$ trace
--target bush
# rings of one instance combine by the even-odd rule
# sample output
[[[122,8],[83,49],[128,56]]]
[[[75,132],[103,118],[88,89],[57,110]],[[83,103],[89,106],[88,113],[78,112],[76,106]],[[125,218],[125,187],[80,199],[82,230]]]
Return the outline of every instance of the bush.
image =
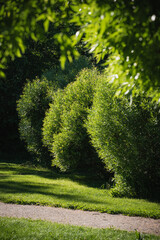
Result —
[[[108,169],[113,171],[115,175],[115,187],[112,191],[114,196],[129,196],[150,197],[156,194],[156,192],[159,188],[160,176],[160,164],[159,160],[160,152],[160,117],[159,108],[155,108],[154,104],[148,99],[143,96],[135,97],[131,106],[127,98],[128,97],[114,98],[115,89],[109,87],[106,81],[101,81],[98,85],[94,99],[92,108],[88,117],[87,127],[88,131],[91,136],[93,145],[96,149]]]
[[[75,80],[76,75],[80,69],[84,67],[85,65],[89,65],[88,59],[83,57],[78,60],[71,63],[66,63],[66,68],[63,72],[60,67],[56,67],[48,72],[47,72],[39,79],[34,80],[27,83],[24,88],[17,105],[18,114],[20,119],[19,128],[20,136],[25,142],[29,151],[36,157],[38,162],[44,165],[50,165],[50,155],[47,148],[43,146],[42,137],[42,128],[44,116],[46,111],[49,107],[49,103],[52,103],[54,93],[58,88],[62,88],[67,85],[69,81],[71,82]]]
[[[75,82],[71,83],[63,90],[57,92],[54,96],[54,102],[50,106],[50,108],[46,115],[44,120],[43,131],[43,139],[45,146],[47,146],[51,152],[53,157],[52,164],[58,167],[63,171],[74,169],[78,169],[86,167],[96,167],[96,164],[100,161],[93,147],[91,146],[89,137],[86,131],[85,122],[88,113],[88,109],[92,106],[92,102],[96,83],[98,79],[99,75],[96,69],[90,70],[86,69],[81,71]]]
[[[51,95],[51,88],[53,91],[58,87],[46,79],[40,80],[37,78],[32,82],[28,82],[25,86],[23,90],[23,92],[19,100],[18,99],[17,109],[20,120],[19,124],[19,128],[21,139],[23,139],[27,145],[27,149],[37,157],[37,161],[42,164],[45,165],[50,165],[50,160],[49,154],[47,148],[44,147],[42,141],[42,133],[41,131],[42,125],[46,110],[49,108],[49,104],[52,100]]]

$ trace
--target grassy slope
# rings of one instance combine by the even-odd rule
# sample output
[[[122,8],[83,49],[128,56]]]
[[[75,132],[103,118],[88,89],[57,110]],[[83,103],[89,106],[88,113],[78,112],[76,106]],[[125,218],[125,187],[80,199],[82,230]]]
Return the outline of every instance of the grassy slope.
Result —
[[[8,163],[0,163],[0,201],[5,202],[10,202],[20,204],[33,204],[54,206],[68,208],[87,210],[104,212],[111,213],[121,213],[125,215],[133,215],[156,218],[160,218],[160,204],[151,202],[145,200],[121,198],[114,198],[109,194],[109,190],[97,188],[93,187],[96,183],[91,180],[81,176],[62,174],[58,174],[45,169],[41,169],[30,167],[25,167],[21,165]]]
[[[87,240],[91,239],[98,240],[111,240],[109,239],[115,240],[119,239],[120,240],[133,240],[140,239],[151,240],[156,240],[160,239],[160,236],[156,236],[143,234],[139,235],[139,233],[135,232],[130,232],[111,229],[96,229],[84,227],[70,226],[69,225],[55,224],[46,221],[36,220],[18,219],[12,218],[0,218],[0,240],[9,240],[13,239],[20,240],[62,240],[74,240],[83,239]]]

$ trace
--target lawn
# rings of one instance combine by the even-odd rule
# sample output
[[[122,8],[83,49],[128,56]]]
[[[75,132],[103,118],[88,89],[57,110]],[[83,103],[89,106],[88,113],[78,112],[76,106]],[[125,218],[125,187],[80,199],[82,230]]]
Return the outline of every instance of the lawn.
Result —
[[[141,199],[113,198],[110,194],[109,190],[100,188],[101,183],[91,178],[85,176],[66,174],[60,174],[46,169],[20,165],[20,164],[7,163],[3,162],[4,163],[0,163],[0,202],[23,204],[29,204],[44,205],[67,208],[95,211],[111,213],[116,214],[121,213],[125,215],[140,216],[156,218],[160,218],[160,204]]]
[[[155,236],[146,234],[140,234],[136,232],[130,232],[112,229],[97,229],[85,227],[81,227],[66,225],[58,224],[40,220],[17,219],[15,218],[0,218],[0,239],[3,240],[41,240],[92,240],[90,239],[99,240],[111,240],[109,239],[115,240],[119,239],[120,240],[137,240],[142,239],[147,240],[159,240],[160,238],[159,236]]]

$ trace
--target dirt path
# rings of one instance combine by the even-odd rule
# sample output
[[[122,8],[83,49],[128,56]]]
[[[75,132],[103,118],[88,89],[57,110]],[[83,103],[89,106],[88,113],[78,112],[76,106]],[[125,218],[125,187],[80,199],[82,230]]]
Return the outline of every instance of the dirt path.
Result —
[[[93,212],[84,211],[78,210],[74,210],[58,208],[42,206],[26,205],[6,204],[0,202],[0,216],[5,217],[9,217],[26,218],[46,220],[59,223],[75,225],[92,227],[99,228],[108,228],[113,227],[117,229],[125,230],[129,231],[133,231],[137,230],[138,232],[151,234],[160,235],[160,219],[157,220],[153,219],[138,217],[132,217],[120,215],[114,215],[105,213]]]

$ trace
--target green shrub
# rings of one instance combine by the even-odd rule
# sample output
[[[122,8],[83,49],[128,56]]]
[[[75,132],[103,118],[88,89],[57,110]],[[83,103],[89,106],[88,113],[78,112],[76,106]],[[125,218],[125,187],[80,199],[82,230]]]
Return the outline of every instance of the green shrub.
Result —
[[[19,100],[18,99],[17,109],[20,120],[19,124],[19,128],[21,139],[23,139],[27,145],[27,149],[37,157],[37,161],[42,164],[47,165],[45,164],[49,165],[50,160],[49,154],[47,148],[44,147],[42,141],[42,133],[41,131],[42,125],[46,110],[49,108],[49,104],[52,100],[51,94],[51,90],[53,91],[58,87],[44,78],[41,81],[37,78],[32,82],[28,82],[25,86]]]
[[[24,88],[17,105],[18,114],[20,119],[19,126],[19,130],[21,138],[25,141],[28,150],[37,158],[38,162],[44,165],[50,165],[50,155],[47,148],[43,146],[42,137],[42,128],[44,116],[46,111],[49,107],[49,103],[51,103],[53,99],[54,92],[59,88],[63,88],[65,86],[70,82],[74,81],[77,73],[85,66],[89,66],[89,62],[88,62],[87,58],[81,57],[80,59],[71,63],[66,63],[66,67],[64,71],[59,67],[56,67],[48,72],[47,72],[39,79],[34,80],[27,83]]]
[[[43,131],[43,139],[45,146],[47,146],[51,152],[53,156],[52,164],[58,167],[64,171],[71,169],[79,168],[83,168],[85,166],[91,167],[96,165],[99,160],[97,155],[93,147],[91,146],[89,137],[86,131],[85,122],[88,113],[88,109],[92,106],[92,102],[96,83],[98,79],[99,75],[96,69],[90,70],[86,69],[81,71],[75,82],[71,83],[63,90],[57,92],[54,96],[54,102],[50,106],[50,108],[46,115],[44,120]]]
[[[129,196],[150,197],[156,194],[156,192],[159,188],[160,176],[160,163],[159,159],[160,153],[160,117],[159,108],[155,108],[153,104],[148,99],[143,96],[135,97],[131,106],[126,96],[119,98],[112,97],[114,96],[115,89],[110,88],[106,81],[101,81],[98,85],[94,99],[92,108],[88,117],[87,127],[92,139],[93,146],[97,149],[100,157],[104,160],[106,167],[115,173],[115,187],[112,191],[114,196]]]

